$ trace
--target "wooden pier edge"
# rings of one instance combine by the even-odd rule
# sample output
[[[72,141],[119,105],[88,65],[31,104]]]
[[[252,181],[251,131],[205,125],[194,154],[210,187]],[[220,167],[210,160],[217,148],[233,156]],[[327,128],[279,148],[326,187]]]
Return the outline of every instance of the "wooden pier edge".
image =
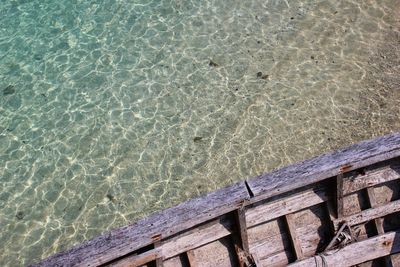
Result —
[[[179,205],[156,213],[144,219],[130,225],[112,230],[91,240],[82,243],[65,252],[61,252],[30,266],[97,266],[108,263],[144,247],[155,243],[162,239],[169,237],[198,225],[212,220],[222,215],[239,210],[245,206],[258,201],[272,197],[360,168],[382,161],[400,156],[400,133],[393,133],[381,137],[361,142],[351,146],[291,165],[273,172],[261,175],[247,181],[243,181],[210,193],[204,196],[186,201]],[[155,249],[156,253],[150,257],[160,256],[159,251]],[[242,240],[246,249],[246,241]],[[289,217],[289,228],[291,222]],[[298,251],[300,257],[302,252]]]

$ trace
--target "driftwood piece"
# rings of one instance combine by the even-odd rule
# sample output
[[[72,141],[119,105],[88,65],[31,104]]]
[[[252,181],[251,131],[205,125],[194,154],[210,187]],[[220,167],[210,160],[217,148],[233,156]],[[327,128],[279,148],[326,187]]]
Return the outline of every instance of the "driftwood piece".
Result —
[[[361,142],[343,149],[332,152],[282,168],[271,173],[263,174],[248,181],[248,185],[255,196],[253,201],[257,201],[263,199],[317,182],[324,179],[335,176],[342,172],[347,172],[389,159],[400,156],[400,133],[394,133],[382,137]]]
[[[321,255],[319,255],[288,265],[291,267],[297,267],[340,266],[344,267],[351,266],[375,259],[381,257],[400,252],[400,232],[391,232],[371,238],[355,243],[353,243],[341,249]]]

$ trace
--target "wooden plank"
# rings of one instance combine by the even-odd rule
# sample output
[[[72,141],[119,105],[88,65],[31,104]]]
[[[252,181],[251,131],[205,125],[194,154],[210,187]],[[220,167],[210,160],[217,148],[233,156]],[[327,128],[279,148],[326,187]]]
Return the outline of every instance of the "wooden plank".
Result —
[[[300,260],[304,258],[304,256],[300,242],[299,238],[298,238],[296,230],[295,219],[293,214],[288,214],[284,216],[287,225],[288,231],[289,236],[297,259]]]
[[[344,204],[343,211],[344,213],[342,217],[348,216],[359,213],[364,209],[368,208],[367,199],[366,201],[365,196],[362,191],[358,191],[343,197],[343,206]]]
[[[283,250],[264,258],[259,259],[260,264],[256,266],[258,267],[259,266],[264,267],[262,266],[270,267],[287,266],[287,265],[289,262],[289,260],[287,256],[287,252]]]
[[[194,252],[193,250],[190,250],[186,251],[186,254],[188,261],[190,267],[197,267],[197,265],[195,259]]]
[[[116,267],[135,267],[143,265],[152,261],[154,261],[158,258],[162,257],[162,253],[161,249],[157,248],[149,251],[147,251],[138,255],[129,256],[122,259],[109,265],[109,266]],[[64,266],[66,265],[61,265]]]
[[[371,208],[373,208],[377,206],[376,198],[375,197],[374,188],[370,187],[371,188],[367,188],[367,195],[370,205]],[[374,223],[378,234],[383,234],[384,232],[383,224],[383,220],[382,218],[378,218],[374,220]]]
[[[283,250],[287,250],[291,253],[291,246],[288,235],[283,222],[276,220],[274,220],[267,223],[258,225],[254,227],[248,229],[249,244],[250,248],[250,253],[252,254],[256,252],[260,258],[264,258],[277,252]]]
[[[215,241],[231,234],[233,230],[233,223],[227,216],[223,216],[216,220],[215,220],[173,237],[165,240],[162,245],[163,254],[166,259],[173,257],[177,255]]]
[[[125,255],[154,242],[152,237],[160,235],[163,239],[202,223],[234,210],[238,208],[244,200],[249,198],[247,189],[243,181],[230,186],[210,193],[205,196],[193,199],[171,208],[161,211],[135,223],[124,227],[113,230],[89,241],[84,242],[63,253],[59,253],[31,266],[55,266],[62,265],[68,262],[69,266],[96,265],[100,265],[108,262]]]
[[[175,257],[174,257],[163,261],[164,267],[187,267],[187,258],[183,259],[184,257],[184,255],[180,255]]]
[[[328,199],[326,187],[320,187],[308,189],[302,192],[297,193],[284,198],[269,202],[246,209],[246,219],[248,227],[252,227],[258,224],[275,219],[282,216],[286,214],[292,213],[324,202]]]
[[[237,231],[239,235],[241,244],[240,245],[243,250],[248,253],[249,253],[249,247],[247,229],[246,223],[245,210],[243,205],[242,207],[241,207],[235,211],[235,215],[236,225]]]
[[[336,219],[334,222],[335,228],[336,230],[338,226],[341,222],[346,221],[349,226],[352,226],[364,223],[377,218],[386,216],[386,215],[394,213],[400,211],[400,200],[395,200],[397,201],[390,202],[384,205],[377,207],[368,209],[356,214],[345,217],[341,219]]]
[[[395,180],[400,178],[400,164],[397,159],[396,161],[392,162],[385,166],[375,169],[366,168],[365,173],[361,174],[357,172],[348,177],[345,177],[343,187],[344,195],[350,194],[356,191],[379,184],[386,182]]]
[[[230,236],[223,238],[216,241],[200,247],[194,250],[194,259],[197,266],[198,267],[223,266],[235,266],[236,260],[235,249]]]
[[[336,178],[336,210],[337,218],[342,218],[343,216],[344,211],[343,196],[343,173],[340,173]]]
[[[292,165],[267,174],[263,174],[248,181],[248,185],[254,196],[251,201],[257,201],[296,189],[337,175],[342,172],[341,167],[346,166],[346,171],[350,171],[370,165],[379,162],[400,156],[400,133],[394,133],[381,137],[361,142],[343,149],[332,152],[307,160]]]
[[[323,255],[319,255],[288,265],[292,267],[333,266],[351,266],[392,254],[395,253],[400,252],[400,232],[391,232],[371,238],[355,243],[350,244],[339,250],[335,250],[332,252],[326,253]],[[325,261],[325,265],[319,265],[324,261]]]
[[[332,237],[331,225],[329,215],[326,209],[326,204],[322,202],[322,204],[314,206],[308,209],[303,210],[296,213],[296,232],[301,245],[302,250],[304,257],[308,257],[315,254],[318,251],[322,251],[329,242]]]
[[[156,267],[163,267],[163,260],[160,256],[159,258],[156,258]],[[161,241],[156,241],[154,244],[154,248],[158,248],[161,247],[161,243],[162,245]]]
[[[369,187],[367,188],[366,189],[367,193],[367,197],[369,201],[371,209],[377,206],[377,203],[375,195],[374,188],[373,187]],[[378,235],[384,234],[383,219],[384,218],[377,218],[374,220],[374,224]],[[392,267],[393,265],[390,256],[385,256],[383,259],[384,262],[386,267]]]

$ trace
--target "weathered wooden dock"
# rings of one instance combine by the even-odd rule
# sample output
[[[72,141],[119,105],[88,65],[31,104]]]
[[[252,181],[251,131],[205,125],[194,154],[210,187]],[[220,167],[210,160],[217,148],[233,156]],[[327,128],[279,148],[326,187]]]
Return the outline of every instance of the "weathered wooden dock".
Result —
[[[322,155],[252,179],[238,183],[157,213],[134,224],[113,230],[77,246],[68,251],[55,255],[31,266],[215,266],[330,266],[400,266],[400,132],[356,144],[344,149]]]

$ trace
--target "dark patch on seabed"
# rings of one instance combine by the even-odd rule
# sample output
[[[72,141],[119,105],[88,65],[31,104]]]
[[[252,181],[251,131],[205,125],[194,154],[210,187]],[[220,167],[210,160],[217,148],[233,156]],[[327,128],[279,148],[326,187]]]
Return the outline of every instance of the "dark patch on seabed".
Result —
[[[15,93],[15,87],[13,85],[9,85],[3,89],[3,95],[10,95]]]

